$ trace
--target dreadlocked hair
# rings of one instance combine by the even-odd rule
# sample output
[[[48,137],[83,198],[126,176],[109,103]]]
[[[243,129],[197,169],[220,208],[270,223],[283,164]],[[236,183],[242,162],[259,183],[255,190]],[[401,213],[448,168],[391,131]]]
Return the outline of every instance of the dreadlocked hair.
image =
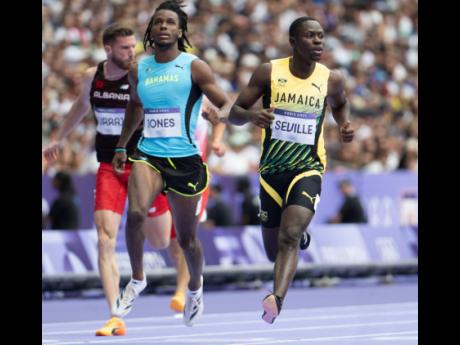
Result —
[[[159,5],[156,9],[149,22],[148,26],[144,35],[143,43],[144,51],[147,51],[148,46],[154,48],[154,43],[151,37],[151,32],[153,24],[153,20],[156,13],[160,10],[169,10],[174,12],[178,15],[179,21],[179,27],[182,31],[182,37],[178,38],[178,50],[185,52],[187,47],[192,47],[186,35],[188,28],[187,29],[188,16],[181,8],[186,6],[182,4],[181,5],[181,1],[173,0],[167,0]]]

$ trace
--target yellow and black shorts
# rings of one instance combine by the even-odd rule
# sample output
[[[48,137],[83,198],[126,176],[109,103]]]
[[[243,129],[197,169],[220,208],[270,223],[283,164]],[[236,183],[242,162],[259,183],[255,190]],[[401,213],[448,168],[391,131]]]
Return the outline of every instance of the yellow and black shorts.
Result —
[[[322,174],[314,169],[309,171],[298,171],[282,173],[270,175],[261,175],[259,179],[260,181],[260,199],[261,205],[260,216],[262,226],[268,228],[275,228],[280,226],[281,214],[286,207],[290,205],[297,205],[302,206],[314,212],[320,200],[322,180]]]
[[[203,161],[200,155],[195,155],[186,157],[172,158],[151,156],[137,149],[128,159],[134,163],[142,163],[146,164],[156,171],[162,176],[164,183],[163,194],[171,191],[184,196],[193,196],[201,194],[207,187],[210,179],[207,165]]]

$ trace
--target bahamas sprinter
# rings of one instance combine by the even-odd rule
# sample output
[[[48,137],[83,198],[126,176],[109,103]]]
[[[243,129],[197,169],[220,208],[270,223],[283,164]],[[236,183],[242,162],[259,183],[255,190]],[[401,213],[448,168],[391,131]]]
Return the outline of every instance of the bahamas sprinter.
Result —
[[[231,104],[223,90],[217,85],[212,71],[207,63],[193,55],[186,53],[186,49],[190,44],[187,37],[187,14],[181,9],[182,5],[177,1],[164,1],[155,11],[149,23],[144,36],[144,49],[153,53],[140,60],[137,66],[131,69],[128,76],[131,87],[131,97],[127,107],[126,117],[113,161],[113,166],[116,171],[121,170],[127,159],[124,149],[126,144],[138,125],[144,120],[143,134],[138,144],[136,152],[130,157],[133,167],[129,182],[128,191],[129,204],[126,234],[127,245],[134,279],[143,279],[143,252],[144,238],[140,230],[148,211],[149,202],[160,193],[166,193],[168,198],[179,243],[184,252],[190,275],[183,319],[187,326],[192,326],[203,312],[204,307],[202,295],[203,287],[203,256],[201,244],[196,235],[201,195],[209,182],[207,166],[202,161],[198,147],[193,139],[203,94],[220,110],[216,113],[228,113]],[[204,114],[212,111],[204,109]],[[126,307],[120,304],[120,308]]]

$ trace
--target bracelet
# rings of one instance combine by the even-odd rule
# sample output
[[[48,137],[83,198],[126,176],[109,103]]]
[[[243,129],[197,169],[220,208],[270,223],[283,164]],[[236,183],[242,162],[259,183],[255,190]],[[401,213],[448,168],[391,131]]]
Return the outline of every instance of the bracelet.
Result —
[[[117,153],[121,152],[125,153],[127,152],[126,148],[122,147],[116,147],[115,149],[115,153]]]

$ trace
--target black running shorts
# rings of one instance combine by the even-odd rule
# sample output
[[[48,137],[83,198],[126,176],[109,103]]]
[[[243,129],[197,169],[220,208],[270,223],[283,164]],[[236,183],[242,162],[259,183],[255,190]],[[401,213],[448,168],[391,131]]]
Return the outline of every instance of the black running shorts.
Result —
[[[261,209],[260,213],[261,223],[263,227],[272,228],[280,227],[281,215],[282,211],[289,205],[298,205],[307,208],[313,212],[315,211],[320,199],[322,179],[322,174],[315,170],[301,172],[297,171],[271,175],[261,175],[259,179],[260,181],[260,193]]]
[[[162,176],[164,183],[164,187],[163,192],[167,192],[171,191],[184,196],[193,196],[201,194],[206,188],[209,183],[209,174],[207,166],[199,155],[195,155],[186,157],[175,158],[159,157],[151,156],[137,149],[128,159],[135,164],[140,163],[146,164],[156,171]]]

